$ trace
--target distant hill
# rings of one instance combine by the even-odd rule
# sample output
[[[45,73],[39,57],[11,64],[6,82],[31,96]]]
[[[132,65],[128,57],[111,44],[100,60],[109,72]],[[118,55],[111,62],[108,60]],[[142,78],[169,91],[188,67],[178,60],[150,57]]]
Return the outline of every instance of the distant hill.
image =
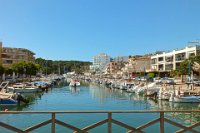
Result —
[[[93,63],[89,62],[81,61],[76,61],[70,60],[72,61],[68,61],[58,60],[60,61],[46,60],[41,58],[37,58],[35,61],[35,63],[39,64],[41,67],[41,69],[42,73],[47,74],[54,73],[61,74],[69,72],[74,71],[79,74],[84,73],[82,72],[87,71],[89,70],[89,66]]]

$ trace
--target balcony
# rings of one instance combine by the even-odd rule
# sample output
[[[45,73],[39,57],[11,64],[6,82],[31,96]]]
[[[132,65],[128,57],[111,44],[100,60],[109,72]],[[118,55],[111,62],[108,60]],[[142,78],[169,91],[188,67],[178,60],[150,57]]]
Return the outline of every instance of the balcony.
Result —
[[[168,62],[173,62],[173,56],[169,56],[171,57],[165,57],[165,61]]]
[[[194,57],[195,55],[195,53],[189,53],[189,55],[188,53],[189,57]]]
[[[175,60],[178,61],[182,61],[186,59],[186,53],[179,53],[181,54],[176,54],[175,56]]]
[[[151,62],[152,66],[154,64],[157,64],[157,62]]]
[[[176,57],[176,61],[182,61],[186,59],[185,57]]]

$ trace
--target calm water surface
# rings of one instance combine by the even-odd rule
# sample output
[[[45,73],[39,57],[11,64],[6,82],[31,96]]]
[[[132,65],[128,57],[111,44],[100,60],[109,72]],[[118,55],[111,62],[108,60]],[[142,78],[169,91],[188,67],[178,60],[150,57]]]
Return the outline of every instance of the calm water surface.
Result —
[[[175,104],[165,101],[156,101],[145,98],[134,94],[130,94],[120,90],[107,88],[97,85],[87,84],[80,87],[75,88],[71,88],[65,83],[60,83],[59,85],[51,89],[47,92],[42,93],[38,94],[25,94],[31,101],[28,105],[14,106],[0,106],[1,110],[9,109],[9,110],[32,111],[50,111],[54,110],[58,111],[67,110],[161,110],[159,109],[168,110],[185,110],[189,109],[198,110],[200,109],[200,104]],[[0,115],[0,121],[5,122],[9,124],[14,125],[22,129],[25,129],[33,125],[50,119],[52,117],[50,115],[22,114],[13,115],[14,114]],[[103,114],[59,114],[55,116],[57,120],[58,119],[81,128],[107,118],[107,115]],[[147,114],[113,114],[113,118],[125,123],[136,127],[149,121],[157,118],[160,115],[153,113]],[[167,117],[174,120],[186,125],[200,121],[200,114],[189,114],[167,113]],[[144,131],[148,132],[153,133],[159,132],[159,124],[155,124],[154,126],[146,128]],[[107,124],[101,126],[89,131],[92,132],[107,132]],[[51,124],[46,126],[31,133],[37,133],[50,132]],[[113,124],[113,129],[111,130],[115,133],[119,133],[126,132],[127,130]],[[67,132],[74,132],[56,124],[56,132],[60,133]],[[165,131],[169,133],[179,129],[178,128],[166,123]],[[0,133],[12,133],[12,132],[1,127],[0,128]],[[200,127],[198,130],[200,131]]]

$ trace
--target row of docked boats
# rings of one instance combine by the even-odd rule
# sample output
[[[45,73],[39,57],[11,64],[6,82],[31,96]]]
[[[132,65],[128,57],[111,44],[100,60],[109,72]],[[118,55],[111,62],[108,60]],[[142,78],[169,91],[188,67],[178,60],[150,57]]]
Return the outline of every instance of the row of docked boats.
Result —
[[[46,90],[50,87],[56,84],[59,79],[50,77],[45,77],[47,78],[42,78],[39,80],[31,82],[27,82],[11,84],[7,81],[1,83],[0,88],[0,105],[16,105],[20,103],[21,102],[26,103],[30,102],[24,97],[24,94],[31,93],[29,94],[34,93],[41,92]]]
[[[98,79],[94,80],[90,79],[90,80],[87,79],[86,81],[94,82],[98,84],[99,84],[116,89],[124,90],[125,91],[129,93],[134,93],[138,95],[144,95],[142,96],[152,97],[161,100],[167,100],[171,102],[184,103],[200,103],[200,95],[199,93],[191,92],[188,88],[188,91],[186,87],[184,90],[181,90],[175,87],[175,84],[164,84],[159,82],[153,81],[155,82],[137,81],[118,80],[102,79]]]

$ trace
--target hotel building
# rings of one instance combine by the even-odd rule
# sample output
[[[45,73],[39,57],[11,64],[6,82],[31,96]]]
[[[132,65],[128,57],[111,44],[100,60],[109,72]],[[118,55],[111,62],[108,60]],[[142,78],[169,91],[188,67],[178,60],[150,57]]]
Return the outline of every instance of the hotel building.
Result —
[[[6,67],[8,66],[12,66],[11,65],[20,61],[33,62],[35,58],[34,56],[35,54],[31,51],[27,49],[21,48],[16,48],[4,47],[2,46],[2,42],[0,42],[0,64],[1,64]]]
[[[152,53],[151,60],[151,70],[154,71],[159,71],[161,72],[175,70],[180,66],[180,63],[186,59],[187,59],[192,56],[196,56],[196,55],[200,54],[200,42],[198,41],[192,41],[194,42],[190,42],[189,41],[188,46],[184,47],[186,48],[180,49],[176,49],[171,51],[161,52],[157,52],[153,54]]]

